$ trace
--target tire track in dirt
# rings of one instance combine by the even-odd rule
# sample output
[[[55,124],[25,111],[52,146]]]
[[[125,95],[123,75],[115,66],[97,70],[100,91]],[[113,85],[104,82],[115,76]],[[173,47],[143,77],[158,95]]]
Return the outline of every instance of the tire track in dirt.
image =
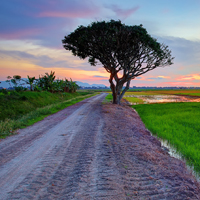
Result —
[[[3,180],[0,184],[1,189],[0,196],[3,200],[9,191],[13,191],[9,198],[14,199],[16,194],[17,198],[19,197],[22,198],[25,193],[30,197],[31,194],[30,189],[37,190],[36,188],[40,188],[39,183],[45,184],[46,183],[37,180],[38,176],[43,179],[41,172],[47,173],[51,180],[51,174],[61,173],[54,170],[60,170],[59,166],[63,167],[63,162],[74,163],[81,155],[80,146],[83,142],[86,148],[91,135],[87,136],[87,133],[93,134],[94,128],[99,123],[100,117],[96,114],[96,109],[99,105],[101,100],[103,100],[106,94],[101,94],[101,95],[91,98],[88,102],[84,104],[68,117],[55,126],[49,130],[39,138],[33,141],[29,147],[23,152],[5,164],[1,166],[0,171],[0,179]],[[28,194],[27,192],[26,182],[30,186]],[[34,180],[32,176],[36,177],[32,184],[27,182]],[[82,141],[82,140],[86,133],[86,141]],[[81,162],[85,160],[85,158],[78,163],[78,166],[82,164]],[[14,190],[18,184],[19,188]],[[74,168],[69,167],[69,170],[72,169]],[[43,172],[39,170],[44,169]],[[73,156],[69,158],[67,156]],[[57,168],[54,167],[57,165]],[[37,177],[38,171],[39,173]],[[16,138],[17,141],[17,135]]]
[[[62,110],[56,113],[45,118],[45,119],[34,124],[34,126],[30,126],[25,129],[20,130],[19,132],[20,134],[16,136],[12,136],[8,138],[2,142],[0,142],[0,166],[9,161],[18,155],[26,149],[31,146],[33,141],[41,137],[45,134],[52,128],[58,124],[63,120],[65,119],[77,110],[81,105],[85,104],[88,100],[87,99],[76,104]]]

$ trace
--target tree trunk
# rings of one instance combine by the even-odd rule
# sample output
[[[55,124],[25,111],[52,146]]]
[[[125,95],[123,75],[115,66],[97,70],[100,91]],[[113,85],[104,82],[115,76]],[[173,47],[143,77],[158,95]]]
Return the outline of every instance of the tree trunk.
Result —
[[[113,100],[113,104],[120,104],[120,99],[121,101],[120,97],[120,95],[123,85],[123,83],[117,82],[116,85],[113,83],[113,77],[115,77],[111,75],[109,80],[110,84],[110,87],[112,91]]]
[[[129,89],[131,80],[130,78],[127,82],[126,86],[120,95],[119,101],[121,101],[122,98],[127,90]]]
[[[33,86],[34,85],[30,84],[30,90],[33,91]]]
[[[69,87],[64,86],[66,87],[64,87],[64,92],[69,92]]]
[[[129,88],[131,79],[127,81],[126,87],[125,87],[123,91],[122,91],[124,83],[125,82],[119,81],[117,81],[116,86],[113,82],[113,78],[115,78],[111,75],[109,80],[110,84],[110,87],[112,91],[113,100],[113,104],[117,104],[120,105],[121,100],[123,97],[125,93]]]

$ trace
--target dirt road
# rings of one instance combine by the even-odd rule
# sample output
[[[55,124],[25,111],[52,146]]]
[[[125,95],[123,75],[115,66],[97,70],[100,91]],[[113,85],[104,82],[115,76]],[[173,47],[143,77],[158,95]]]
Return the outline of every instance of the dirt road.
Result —
[[[171,199],[200,199],[200,185],[195,179],[187,170],[183,162],[169,156],[168,153],[161,148],[160,142],[150,135],[149,131],[145,128],[138,115],[133,110],[126,106],[111,105],[105,105],[101,103],[106,94],[102,94],[87,99],[75,105],[69,107],[25,129],[21,130],[19,134],[0,141],[0,199],[67,199],[107,199],[105,200],[118,199]]]

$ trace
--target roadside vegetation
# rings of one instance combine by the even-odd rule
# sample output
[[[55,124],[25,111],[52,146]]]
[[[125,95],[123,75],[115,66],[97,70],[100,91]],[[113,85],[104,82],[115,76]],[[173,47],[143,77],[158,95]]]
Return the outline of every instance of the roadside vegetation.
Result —
[[[78,102],[97,94],[92,91],[79,91],[75,93],[52,93],[45,91],[40,92],[22,91],[24,92],[9,91],[8,94],[3,94],[1,91],[0,100],[0,138],[4,138],[9,135],[15,134],[17,129],[23,128],[43,119],[43,118]]]
[[[27,75],[27,79],[22,79],[20,75],[14,75],[13,78],[10,76],[7,77],[7,82],[9,83],[10,87],[14,87],[15,91],[19,92],[20,91],[24,91],[29,90],[23,85],[28,84],[30,85],[30,91],[47,91],[52,93],[63,92],[76,92],[76,91],[79,87],[76,83],[75,81],[72,81],[71,77],[69,82],[69,80],[65,78],[65,80],[56,79],[55,72],[51,71],[50,73],[45,73],[45,75],[39,75],[39,78],[37,79],[34,77],[29,77],[29,75]]]
[[[193,166],[196,172],[200,173],[200,125],[199,121],[200,117],[200,103],[194,102],[178,103],[146,104],[140,104],[132,106],[138,113],[146,126],[153,134],[162,139],[168,141],[170,145],[174,147],[186,160],[189,165]],[[195,94],[199,92],[188,90],[180,93],[189,94]],[[177,94],[176,91],[170,90],[172,91],[166,91],[167,94]],[[161,94],[163,91],[159,93],[155,91],[157,94]]]
[[[31,77],[27,76],[28,79],[22,79],[20,75],[8,76],[7,81],[14,90],[8,90],[4,89],[0,90],[0,138],[4,138],[9,135],[15,134],[17,129],[25,127],[43,119],[43,118],[56,112],[67,107],[94,95],[98,92],[90,91],[80,91],[76,92],[79,87],[73,79],[67,80],[68,79],[62,80],[56,79],[55,72],[51,71],[50,73],[45,73],[45,75],[40,75],[38,79]],[[26,88],[24,84],[29,84],[31,88]]]

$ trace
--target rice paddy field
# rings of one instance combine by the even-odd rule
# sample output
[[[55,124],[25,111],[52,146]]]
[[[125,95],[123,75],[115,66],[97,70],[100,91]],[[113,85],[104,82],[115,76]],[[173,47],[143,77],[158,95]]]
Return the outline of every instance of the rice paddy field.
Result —
[[[126,92],[124,96],[124,99],[134,105],[136,104],[153,103],[158,103],[177,102],[200,102],[200,90],[149,90],[145,91],[136,91]]]
[[[161,139],[166,141],[172,146],[176,149],[177,153],[180,153],[189,165],[192,166],[197,173],[200,173],[200,101],[192,102],[193,99],[199,99],[200,95],[200,90],[169,90],[163,91],[153,91],[131,92],[127,92],[125,95],[125,99],[131,103],[133,108],[137,111],[146,126],[152,133],[154,135]],[[152,103],[145,102],[142,96],[151,96],[153,95],[157,95],[165,98],[172,95],[179,95],[176,97],[181,99],[182,95],[188,95],[183,97],[190,99],[186,102],[180,102],[179,101],[167,103],[163,101]]]
[[[138,95],[151,95],[164,94],[168,95],[166,94],[171,95],[183,95],[196,96],[200,96],[200,90],[195,90],[197,89],[191,90],[193,89],[184,90],[178,89],[176,90],[149,90],[133,91],[127,92],[126,95],[127,93]]]
[[[159,91],[154,91],[154,93],[159,93],[160,95],[160,93],[164,94],[168,94],[181,95],[198,96],[196,97],[199,97],[200,95],[200,90],[165,90],[161,91],[157,90]]]

